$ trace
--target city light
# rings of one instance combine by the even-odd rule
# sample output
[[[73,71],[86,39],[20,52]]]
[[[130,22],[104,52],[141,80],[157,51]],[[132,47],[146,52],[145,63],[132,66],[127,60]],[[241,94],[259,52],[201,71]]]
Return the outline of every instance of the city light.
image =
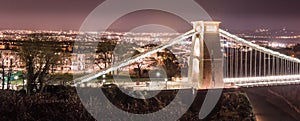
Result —
[[[156,75],[156,77],[160,77],[161,73],[159,72],[157,72]]]
[[[226,38],[228,38],[226,37],[232,38],[237,41],[244,44],[249,46],[255,49],[262,51],[262,52],[270,54],[281,58],[285,58],[291,61],[293,61],[299,63],[300,63],[300,60],[296,58],[291,57],[280,53],[266,48],[259,46],[250,42],[235,35],[231,34],[230,33],[225,31],[221,29],[219,30],[220,32],[220,36],[222,36]]]
[[[19,79],[19,76],[15,76],[14,78],[15,80]]]

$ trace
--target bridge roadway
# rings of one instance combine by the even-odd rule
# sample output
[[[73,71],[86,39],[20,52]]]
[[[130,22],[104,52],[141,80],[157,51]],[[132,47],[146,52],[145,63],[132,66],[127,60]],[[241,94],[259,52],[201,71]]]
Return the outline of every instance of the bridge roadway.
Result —
[[[236,78],[225,78],[223,79],[225,84],[233,84],[240,87],[252,87],[265,86],[269,86],[286,85],[295,85],[300,84],[300,75],[280,75],[278,76],[272,76],[258,77],[254,77]]]
[[[260,80],[260,77],[256,77],[242,78],[233,79],[234,81],[231,79],[225,78],[224,81],[224,88],[228,88],[249,87],[259,87],[274,86],[295,85],[299,85],[300,83],[299,75],[298,74],[294,80],[289,80],[295,77],[293,76],[281,77],[279,76],[275,78],[276,77],[261,77],[267,79],[263,80],[265,79]],[[150,82],[131,82],[125,81],[115,82],[113,83],[117,85],[126,88],[131,88],[135,90],[155,90],[170,89],[168,90],[177,89],[187,89],[192,88],[192,85],[198,85],[190,83],[186,80],[178,80],[176,81],[160,81],[154,82],[156,81]],[[82,87],[100,87],[103,85],[99,83],[83,83],[85,84],[80,84],[77,86]],[[248,79],[250,80],[248,82],[247,78]],[[285,79],[282,78],[286,77],[285,78]],[[196,88],[198,87],[193,87]]]

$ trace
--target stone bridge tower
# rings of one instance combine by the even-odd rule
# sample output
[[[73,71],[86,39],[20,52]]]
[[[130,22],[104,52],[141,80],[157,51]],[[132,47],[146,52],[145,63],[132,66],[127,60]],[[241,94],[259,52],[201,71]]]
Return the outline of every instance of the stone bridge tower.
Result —
[[[220,22],[208,21],[195,21],[197,22],[192,22],[193,24],[193,29],[195,33],[192,38],[192,46],[189,61],[188,80],[193,83],[194,87],[195,88],[199,89],[218,88],[222,88],[223,86],[223,56],[221,50],[220,38],[219,31],[219,26]]]

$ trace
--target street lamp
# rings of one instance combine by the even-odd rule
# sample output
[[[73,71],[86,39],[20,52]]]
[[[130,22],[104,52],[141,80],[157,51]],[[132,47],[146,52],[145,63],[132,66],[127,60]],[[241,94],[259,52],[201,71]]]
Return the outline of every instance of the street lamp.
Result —
[[[166,89],[168,89],[168,84],[167,86],[168,79],[166,77],[164,80],[166,84]]]
[[[158,77],[160,77],[161,73],[159,72],[157,72],[156,75]]]
[[[22,78],[23,89],[25,89],[25,77],[23,73],[21,74],[23,75],[18,76],[15,76],[14,79],[17,80],[21,77],[19,76],[23,77]]]
[[[19,76],[14,76],[14,81],[15,79],[16,83],[19,78]],[[18,86],[18,84],[17,83],[13,86]],[[13,89],[13,88],[12,87],[12,89]],[[17,88],[16,87],[16,89],[17,89]]]
[[[15,80],[19,79],[19,76],[15,76],[14,79]]]
[[[106,79],[106,75],[104,75],[106,74],[102,75],[103,80],[102,81],[103,86],[104,85],[106,81],[105,77]]]

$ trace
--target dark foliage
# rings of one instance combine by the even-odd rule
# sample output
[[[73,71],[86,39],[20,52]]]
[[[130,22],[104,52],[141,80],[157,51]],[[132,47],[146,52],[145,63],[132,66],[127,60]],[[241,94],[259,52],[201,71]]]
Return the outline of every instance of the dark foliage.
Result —
[[[93,117],[85,108],[94,109],[99,112],[94,112],[93,114],[106,114],[110,110],[101,110],[102,108],[109,109],[108,104],[112,103],[120,109],[128,112],[137,114],[154,112],[163,108],[169,104],[174,98],[178,91],[174,90],[168,91],[163,91],[154,97],[146,100],[141,99],[137,100],[133,98],[130,98],[126,95],[114,85],[109,85],[101,89],[104,93],[111,101],[109,102],[104,102],[98,99],[90,100],[82,103],[77,93],[75,88],[64,86],[46,86],[43,92],[32,95],[25,95],[24,92],[9,91],[5,90],[0,92],[0,121],[9,120],[33,120],[31,121],[42,120],[50,121],[54,120],[59,121],[95,120]],[[252,109],[246,96],[240,91],[233,92],[224,92],[218,104],[209,116],[204,120],[241,120],[250,121],[255,119],[252,113]],[[204,98],[206,94],[206,91],[198,91],[195,101],[185,114],[179,119],[183,121],[188,120],[198,120],[199,111]],[[95,90],[100,90],[95,88],[87,88],[80,90],[87,94],[94,95],[100,95]],[[107,115],[101,115],[100,120],[127,120],[129,119],[121,119],[117,116],[111,117]],[[169,114],[165,114],[164,117],[158,117],[163,120],[166,119],[182,109],[174,108]],[[98,105],[88,105],[88,101],[96,101]],[[176,105],[185,105],[184,101]]]

